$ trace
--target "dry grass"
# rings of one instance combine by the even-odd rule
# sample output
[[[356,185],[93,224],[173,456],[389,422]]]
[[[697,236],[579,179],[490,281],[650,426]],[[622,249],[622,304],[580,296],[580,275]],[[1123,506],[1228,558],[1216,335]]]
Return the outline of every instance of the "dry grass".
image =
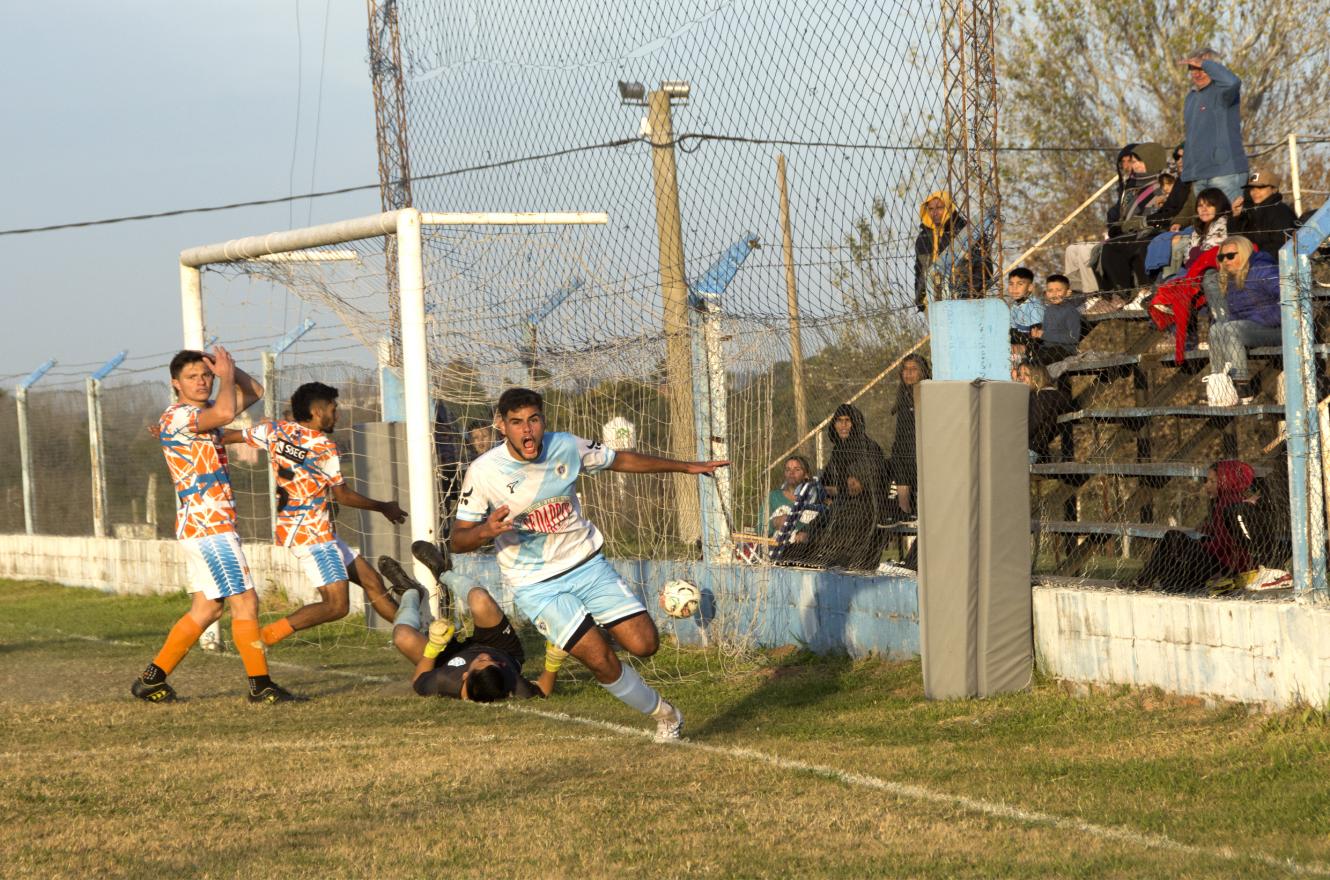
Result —
[[[761,667],[724,676],[709,674],[705,656],[672,651],[645,670],[688,711],[690,744],[658,747],[636,733],[648,726],[581,676],[568,675],[555,699],[511,708],[414,698],[405,684],[407,666],[375,636],[328,637],[274,650],[282,683],[317,698],[299,706],[251,707],[242,700],[239,660],[195,653],[172,678],[186,699],[173,706],[147,706],[129,699],[126,687],[185,604],[184,598],[122,599],[28,583],[0,582],[0,831],[0,876],[36,876],[859,877],[1163,877],[1285,876],[1278,860],[1289,858],[1315,873],[1330,872],[1324,779],[1330,764],[1320,715],[1255,716],[1239,708],[1211,709],[1151,693],[1099,692],[1071,699],[1054,684],[989,702],[928,703],[921,698],[917,665],[784,656],[778,676]]]

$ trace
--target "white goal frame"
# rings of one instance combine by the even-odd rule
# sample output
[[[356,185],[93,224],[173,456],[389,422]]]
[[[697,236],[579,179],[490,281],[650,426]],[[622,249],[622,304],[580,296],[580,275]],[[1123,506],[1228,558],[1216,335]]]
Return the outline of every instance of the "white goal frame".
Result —
[[[418,513],[409,518],[411,539],[438,542],[429,373],[430,363],[426,332],[423,227],[436,226],[606,225],[609,216],[604,212],[423,212],[413,207],[321,225],[254,236],[186,249],[180,253],[179,264],[184,348],[202,350],[206,336],[202,271],[207,265],[256,260],[365,239],[396,236],[399,317],[405,404],[409,509]],[[422,564],[413,560],[414,572],[419,582],[434,585],[434,578]],[[431,585],[431,603],[436,617],[439,613],[439,590]]]

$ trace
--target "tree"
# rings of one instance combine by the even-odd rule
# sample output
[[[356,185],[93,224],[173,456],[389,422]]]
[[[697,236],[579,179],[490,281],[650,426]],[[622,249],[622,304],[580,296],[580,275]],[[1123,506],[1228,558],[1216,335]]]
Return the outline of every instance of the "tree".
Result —
[[[1330,6],[1323,4],[1276,4],[1246,0],[1014,0],[1004,13],[1011,26],[999,29],[1004,142],[1046,147],[1087,146],[1103,148],[1102,152],[1007,153],[1003,162],[1004,217],[1007,241],[1035,240],[1114,174],[1115,152],[1126,143],[1154,141],[1173,147],[1183,136],[1182,104],[1191,84],[1178,60],[1195,48],[1209,45],[1242,79],[1242,115],[1250,155],[1285,140],[1289,132],[1324,133],[1330,126],[1330,80],[1323,71],[1330,58]],[[1092,208],[1083,213],[1067,235],[1058,235],[1055,244],[1102,233],[1103,209]],[[1312,150],[1304,155],[1303,187],[1324,190],[1325,157]],[[1040,264],[1061,265],[1061,248],[1041,256]],[[1287,152],[1277,149],[1267,155],[1270,163],[1287,163]]]

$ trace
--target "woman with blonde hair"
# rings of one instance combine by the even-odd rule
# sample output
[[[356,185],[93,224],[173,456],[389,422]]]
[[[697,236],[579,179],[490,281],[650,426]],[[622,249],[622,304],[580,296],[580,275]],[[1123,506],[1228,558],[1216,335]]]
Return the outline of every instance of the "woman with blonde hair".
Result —
[[[1279,272],[1274,256],[1257,250],[1249,239],[1241,236],[1229,236],[1219,245],[1217,255],[1218,272],[1215,285],[1207,285],[1207,300],[1212,316],[1209,341],[1212,374],[1228,371],[1238,389],[1239,396],[1249,403],[1256,390],[1248,386],[1251,380],[1247,354],[1248,347],[1277,345],[1281,342]]]

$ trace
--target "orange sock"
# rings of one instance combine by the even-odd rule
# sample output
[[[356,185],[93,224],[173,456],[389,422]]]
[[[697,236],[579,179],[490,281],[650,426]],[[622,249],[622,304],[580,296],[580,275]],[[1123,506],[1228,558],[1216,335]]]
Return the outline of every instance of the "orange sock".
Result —
[[[239,620],[232,618],[232,634],[234,642],[248,677],[267,675],[268,668],[260,635],[257,620]]]
[[[188,615],[184,615],[176,623],[170,631],[163,646],[152,662],[169,675],[198,640],[204,630]]]
[[[265,645],[272,646],[294,633],[294,629],[287,618],[283,618],[261,628],[261,639]]]

